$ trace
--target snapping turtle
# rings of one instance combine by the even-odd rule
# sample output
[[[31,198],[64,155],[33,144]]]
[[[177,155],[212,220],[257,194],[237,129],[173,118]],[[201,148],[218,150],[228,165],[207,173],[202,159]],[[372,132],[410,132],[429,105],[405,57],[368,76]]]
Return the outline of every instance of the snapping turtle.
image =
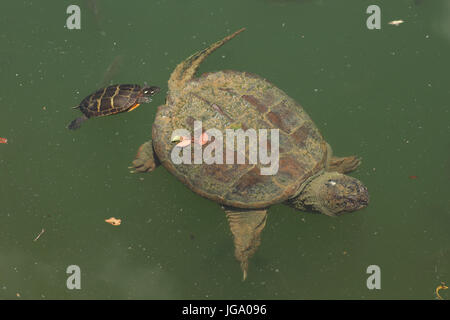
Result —
[[[152,171],[160,164],[196,193],[221,204],[226,213],[234,239],[236,259],[240,262],[244,280],[247,274],[248,260],[255,252],[260,242],[260,234],[266,224],[267,210],[270,205],[282,202],[299,210],[320,212],[330,216],[357,210],[367,206],[369,198],[367,189],[359,180],[343,174],[357,168],[361,161],[354,156],[339,158],[332,155],[331,149],[302,107],[280,89],[261,77],[246,72],[222,71],[204,74],[198,78],[194,77],[197,70],[207,56],[245,29],[241,29],[188,58],[176,67],[169,80],[166,104],[159,107],[152,130],[153,141],[146,142],[139,149],[132,166],[139,172]],[[225,152],[220,150],[220,133],[228,130],[247,132],[251,129],[270,129],[271,140],[265,146],[273,151],[279,141],[279,155],[274,161],[278,169],[263,175],[262,170],[267,164],[250,162],[249,144],[235,150],[227,144]],[[177,129],[184,129],[187,135],[194,131],[194,143],[185,143],[182,148],[173,143],[181,140]],[[195,160],[195,151],[213,156],[215,162]],[[200,120],[202,128],[215,129],[206,131],[207,144],[199,143],[199,136],[205,139],[204,130],[197,128]],[[278,134],[278,140],[272,140],[273,128]],[[245,161],[236,163],[240,155]],[[180,153],[185,161],[178,161]],[[230,155],[229,159],[225,159],[226,154]]]

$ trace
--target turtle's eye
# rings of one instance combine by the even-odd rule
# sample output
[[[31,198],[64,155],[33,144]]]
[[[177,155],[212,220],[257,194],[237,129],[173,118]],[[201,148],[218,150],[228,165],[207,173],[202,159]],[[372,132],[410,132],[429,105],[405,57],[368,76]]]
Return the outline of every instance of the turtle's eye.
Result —
[[[153,95],[159,92],[160,90],[160,88],[155,86],[151,87],[150,87],[144,90],[144,94],[149,95]]]

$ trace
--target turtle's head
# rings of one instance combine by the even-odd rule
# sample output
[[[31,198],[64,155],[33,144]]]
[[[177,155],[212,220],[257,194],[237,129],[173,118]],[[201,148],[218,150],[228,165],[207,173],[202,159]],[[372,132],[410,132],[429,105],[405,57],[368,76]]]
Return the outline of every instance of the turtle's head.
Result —
[[[152,96],[156,94],[160,91],[160,88],[156,86],[147,86],[142,89],[142,91],[144,96]]]
[[[369,196],[367,188],[359,180],[343,174],[335,172],[326,172],[311,180],[298,197],[291,200],[288,203],[301,210],[308,210],[318,211],[327,215],[334,216],[347,212],[355,211],[367,207],[369,200]]]

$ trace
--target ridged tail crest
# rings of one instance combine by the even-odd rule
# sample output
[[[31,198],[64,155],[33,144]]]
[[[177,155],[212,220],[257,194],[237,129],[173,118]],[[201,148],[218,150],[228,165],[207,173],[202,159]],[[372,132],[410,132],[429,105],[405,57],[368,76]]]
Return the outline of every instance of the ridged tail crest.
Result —
[[[211,53],[220,47],[233,38],[237,35],[245,30],[245,27],[239,30],[219,41],[213,44],[207,48],[192,55],[178,65],[172,73],[168,83],[169,87],[169,91],[183,86],[185,82],[191,80],[194,76],[200,65]]]
[[[243,280],[245,280],[247,276],[249,258],[255,253],[260,244],[260,235],[266,224],[267,213],[266,209],[253,210],[249,209],[237,209],[225,207],[226,214],[234,240],[235,250],[235,257],[240,263],[243,274]]]

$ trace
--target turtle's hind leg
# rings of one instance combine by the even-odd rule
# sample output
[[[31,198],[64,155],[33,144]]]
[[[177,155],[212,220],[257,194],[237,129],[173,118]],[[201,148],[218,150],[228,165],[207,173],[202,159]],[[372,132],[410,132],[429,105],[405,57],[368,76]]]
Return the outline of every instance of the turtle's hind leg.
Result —
[[[349,156],[347,157],[331,157],[328,163],[328,169],[327,171],[343,173],[347,173],[353,171],[361,164],[361,160],[355,156]]]
[[[255,253],[260,243],[260,235],[266,224],[267,210],[263,209],[258,210],[254,209],[245,209],[226,207],[224,207],[226,214],[234,240],[235,250],[235,257],[240,263],[243,274],[243,280],[247,278],[248,262],[249,258]]]
[[[153,148],[152,140],[146,142],[142,145],[139,148],[135,159],[132,163],[132,167],[129,168],[135,168],[135,171],[131,171],[132,173],[137,172],[150,172],[154,170],[160,163]]]
[[[82,123],[87,120],[88,120],[88,117],[87,117],[84,115],[72,121],[67,127],[67,128],[71,130],[75,130],[80,128]]]

